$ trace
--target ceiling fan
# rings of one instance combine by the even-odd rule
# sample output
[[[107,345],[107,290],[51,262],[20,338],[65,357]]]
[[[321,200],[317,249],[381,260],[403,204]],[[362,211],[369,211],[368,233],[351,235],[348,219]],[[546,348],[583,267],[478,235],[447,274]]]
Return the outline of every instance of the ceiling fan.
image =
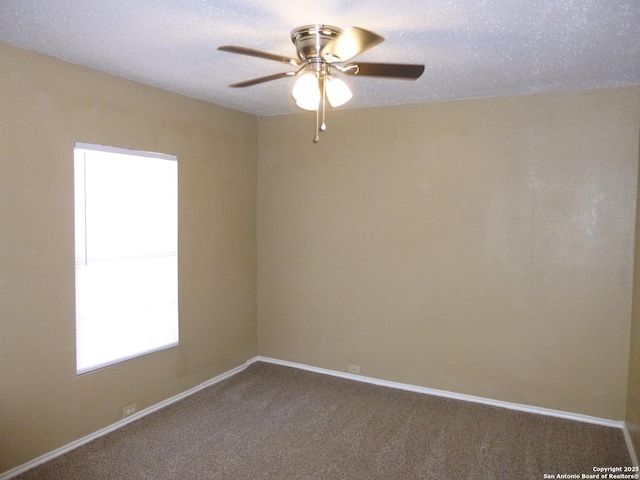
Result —
[[[291,92],[298,107],[316,112],[316,132],[313,143],[318,143],[320,132],[326,130],[325,111],[327,100],[332,107],[337,107],[347,102],[353,96],[348,87],[333,71],[353,76],[368,76],[394,79],[417,80],[424,71],[424,65],[408,64],[357,62],[348,62],[354,57],[383,42],[384,38],[376,33],[357,27],[352,27],[344,31],[334,26],[317,24],[295,28],[291,33],[291,39],[296,48],[298,59],[244,47],[230,45],[220,46],[218,50],[281,62],[297,68],[297,70],[278,73],[231,84],[234,88],[251,86],[270,81],[288,77],[300,76]]]

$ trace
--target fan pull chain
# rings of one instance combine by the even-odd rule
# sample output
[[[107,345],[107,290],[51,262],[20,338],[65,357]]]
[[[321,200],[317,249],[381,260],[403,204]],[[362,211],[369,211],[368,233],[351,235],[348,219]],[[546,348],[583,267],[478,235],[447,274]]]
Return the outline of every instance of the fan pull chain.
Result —
[[[320,112],[319,114],[319,109],[316,109],[315,114],[316,112],[316,132],[315,136],[313,140],[313,143],[318,143],[320,139],[319,136],[320,131],[319,124],[319,118]]]
[[[317,107],[315,111],[315,120],[316,118],[315,127],[315,135],[313,143],[318,143],[320,139],[321,126],[320,125],[320,110],[322,106],[322,99],[323,98],[319,98]],[[324,95],[324,83],[320,73],[316,73],[319,88],[321,92],[321,97]],[[322,112],[323,116],[323,124],[324,122],[324,112]]]
[[[321,93],[321,98],[319,102],[318,108],[316,108],[316,134],[314,138],[313,143],[318,143],[320,139],[320,133],[326,131],[327,127],[325,122],[326,100],[326,95],[325,74],[322,72],[318,74],[318,80],[319,86]],[[320,124],[320,114],[322,117],[322,121]]]
[[[326,74],[323,72],[321,75],[321,80],[322,102],[322,123],[320,127],[320,131],[325,131],[327,127],[326,126],[325,120],[326,100]]]

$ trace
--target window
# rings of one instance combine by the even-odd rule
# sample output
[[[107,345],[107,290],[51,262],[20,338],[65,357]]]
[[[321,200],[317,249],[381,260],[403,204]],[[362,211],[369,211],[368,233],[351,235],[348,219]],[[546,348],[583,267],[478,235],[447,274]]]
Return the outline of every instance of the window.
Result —
[[[176,156],[135,151],[76,142],[74,152],[75,207],[76,321],[76,367],[80,374],[154,351],[178,345],[177,214],[177,161]]]

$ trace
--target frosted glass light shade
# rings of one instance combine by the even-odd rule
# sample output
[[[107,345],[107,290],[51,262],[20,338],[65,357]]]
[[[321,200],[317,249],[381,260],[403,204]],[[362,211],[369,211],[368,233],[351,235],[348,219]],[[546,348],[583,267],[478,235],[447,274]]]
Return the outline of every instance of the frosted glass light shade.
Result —
[[[297,80],[293,88],[292,93],[293,96],[296,101],[296,105],[302,109],[314,111],[318,109],[321,94],[318,82],[318,79],[314,73],[305,73]]]
[[[325,81],[326,96],[329,102],[332,107],[337,107],[342,105],[351,99],[353,95],[346,83],[339,78],[330,76]]]

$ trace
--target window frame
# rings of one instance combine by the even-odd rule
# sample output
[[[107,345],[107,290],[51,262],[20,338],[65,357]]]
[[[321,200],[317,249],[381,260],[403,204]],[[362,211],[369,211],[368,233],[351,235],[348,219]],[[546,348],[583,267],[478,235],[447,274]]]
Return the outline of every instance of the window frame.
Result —
[[[176,155],[144,151],[74,141],[74,242],[75,268],[74,278],[75,286],[74,294],[75,302],[74,318],[76,349],[76,374],[81,375],[159,351],[178,346],[179,342],[178,259],[178,160]],[[86,360],[86,351],[80,345],[83,328],[80,324],[82,312],[86,311],[81,297],[83,288],[87,288],[86,283],[81,286],[78,271],[87,272],[91,263],[114,264],[118,262],[126,263],[127,259],[118,258],[114,260],[92,260],[87,258],[87,192],[86,157],[79,161],[79,155],[86,155],[85,151],[90,153],[123,155],[137,157],[137,160],[152,159],[175,162],[175,173],[170,169],[169,178],[175,185],[171,194],[171,203],[175,197],[175,220],[171,220],[169,231],[175,231],[175,240],[167,237],[175,249],[165,254],[154,252],[131,256],[132,261],[158,258],[163,256],[167,257],[162,263],[169,266],[171,273],[169,281],[171,295],[175,294],[175,301],[169,300],[171,311],[162,313],[159,317],[166,315],[164,332],[170,341],[155,342],[147,340],[148,348],[139,349],[129,354],[113,353],[122,349],[121,345],[115,346],[108,360],[89,364],[80,362],[82,351]],[[148,329],[146,336],[157,338],[148,332],[153,330],[153,320],[147,320]],[[114,337],[115,328],[103,319],[99,325],[110,327]],[[78,161],[82,162],[82,172],[78,166]],[[84,250],[84,257],[78,253]],[[95,341],[90,344],[95,347]]]

